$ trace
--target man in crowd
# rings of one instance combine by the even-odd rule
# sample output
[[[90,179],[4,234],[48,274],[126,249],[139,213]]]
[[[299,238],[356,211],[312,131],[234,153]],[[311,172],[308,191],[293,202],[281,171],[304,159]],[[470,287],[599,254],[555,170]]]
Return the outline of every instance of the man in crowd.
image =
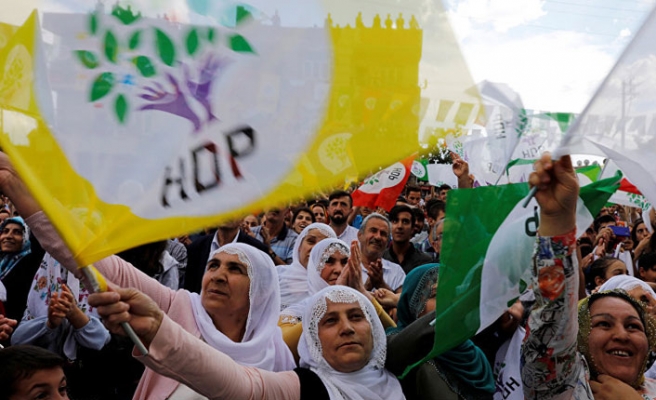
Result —
[[[327,211],[330,218],[330,226],[335,231],[337,238],[349,244],[354,240],[358,240],[358,230],[348,224],[348,218],[352,211],[352,197],[348,192],[342,191],[335,191],[329,197],[329,205]]]
[[[453,188],[447,184],[442,184],[438,189],[438,194],[437,198],[442,201],[445,202],[446,202],[446,200],[447,192]]]
[[[364,220],[357,237],[359,242],[362,256],[363,272],[363,279],[365,282],[365,289],[370,290],[384,288],[397,293],[401,293],[403,282],[406,275],[400,265],[382,258],[387,246],[391,229],[391,225],[388,219],[377,213],[372,213]]]
[[[432,199],[427,202],[426,206],[427,212],[426,219],[428,223],[428,232],[430,232],[438,221],[444,218],[445,214],[445,203],[436,199]],[[421,252],[427,253],[431,253],[434,251],[427,237],[421,242],[416,242],[413,237],[412,242],[416,245]]]
[[[414,207],[418,207],[420,206],[421,198],[421,190],[419,187],[415,186],[407,186],[406,188],[406,192],[405,197],[408,203],[409,204]]]
[[[295,242],[298,235],[291,229],[288,228],[285,223],[285,218],[289,211],[289,207],[275,208],[268,210],[265,214],[266,219],[263,225],[254,228],[250,231],[256,236],[254,237],[266,245],[269,245],[271,249],[277,256],[273,261],[278,265],[291,264],[292,260],[292,255]]]
[[[187,248],[188,260],[184,283],[184,288],[192,292],[200,293],[202,280],[210,255],[224,245],[236,242],[248,244],[266,253],[272,254],[271,249],[258,240],[245,233],[240,230],[242,219],[237,219],[226,223],[220,226],[213,235],[203,235],[194,240]]]
[[[415,216],[412,209],[408,206],[398,205],[390,209],[389,218],[392,224],[392,242],[390,247],[386,249],[383,255],[384,259],[400,265],[406,274],[416,267],[433,261],[431,257],[418,251],[409,240],[414,236]]]

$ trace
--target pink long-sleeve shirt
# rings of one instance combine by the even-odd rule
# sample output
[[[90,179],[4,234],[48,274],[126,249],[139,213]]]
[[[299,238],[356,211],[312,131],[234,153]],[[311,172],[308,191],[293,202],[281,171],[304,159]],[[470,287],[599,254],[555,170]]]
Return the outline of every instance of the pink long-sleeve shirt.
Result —
[[[185,290],[174,291],[162,285],[117,256],[111,256],[93,264],[111,282],[122,287],[133,287],[143,292],[154,300],[167,316],[149,350],[152,354],[139,358],[147,367],[135,392],[134,399],[168,399],[179,385],[180,380],[196,391],[212,399],[300,399],[300,385],[298,377],[293,371],[276,373],[239,365],[227,356],[201,341],[201,336],[194,320],[189,292]],[[77,263],[59,235],[43,212],[38,212],[25,220],[45,250],[69,270],[73,272],[77,270]]]

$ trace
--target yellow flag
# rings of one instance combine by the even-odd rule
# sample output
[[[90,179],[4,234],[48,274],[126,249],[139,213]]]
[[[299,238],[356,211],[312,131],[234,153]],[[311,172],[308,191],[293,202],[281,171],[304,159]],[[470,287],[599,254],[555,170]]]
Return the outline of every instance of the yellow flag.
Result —
[[[343,184],[347,178],[360,177],[418,151],[418,137],[439,127],[436,113],[441,100],[478,103],[477,95],[464,92],[473,85],[440,1],[295,0],[291,1],[256,0],[241,2],[201,0],[116,2],[113,6],[80,6],[64,0],[28,0],[10,5],[0,17],[0,67],[0,143],[81,264],[86,264],[124,249],[215,225],[248,212],[276,205]]]

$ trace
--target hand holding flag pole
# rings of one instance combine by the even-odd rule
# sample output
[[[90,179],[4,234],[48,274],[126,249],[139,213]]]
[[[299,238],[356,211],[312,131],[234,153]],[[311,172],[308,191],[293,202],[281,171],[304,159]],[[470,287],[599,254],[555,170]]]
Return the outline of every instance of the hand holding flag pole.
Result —
[[[107,291],[108,286],[106,281],[102,274],[92,265],[79,268],[84,274],[94,293],[102,293]],[[136,334],[130,325],[126,322],[122,322],[121,325],[123,329],[143,356],[148,355],[148,350]]]

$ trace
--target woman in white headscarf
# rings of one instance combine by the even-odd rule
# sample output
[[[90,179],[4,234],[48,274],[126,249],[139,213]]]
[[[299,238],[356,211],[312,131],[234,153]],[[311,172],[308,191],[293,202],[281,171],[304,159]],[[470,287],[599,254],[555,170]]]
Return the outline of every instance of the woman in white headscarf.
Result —
[[[296,366],[292,355],[282,339],[281,331],[276,324],[279,308],[279,286],[271,283],[278,280],[276,268],[268,255],[253,247],[238,242],[223,246],[212,254],[203,277],[201,294],[191,293],[185,290],[171,290],[115,255],[93,264],[109,281],[121,286],[135,288],[149,295],[167,315],[192,335],[233,358],[239,364],[271,371],[284,371],[292,369]],[[136,399],[204,399],[186,386],[147,369],[142,377],[134,397]],[[42,212],[38,212],[28,217],[28,222],[34,226],[34,234],[45,243],[46,250],[72,272],[76,272],[76,264],[60,237]]]
[[[307,266],[307,285],[309,296],[313,295],[323,289],[335,285],[342,285],[351,287],[368,298],[374,307],[376,314],[385,328],[396,326],[394,322],[377,301],[365,290],[361,277],[359,246],[351,244],[351,249],[341,240],[334,238],[328,238],[315,245],[311,252]],[[307,297],[282,311],[280,315],[279,324],[283,331],[284,339],[298,360],[298,345],[302,330],[303,315],[311,298]]]
[[[292,264],[279,266],[278,271],[280,287],[281,302],[281,311],[293,304],[297,303],[308,297],[307,268],[310,252],[315,245],[326,238],[336,238],[336,234],[330,226],[322,223],[313,223],[304,228],[297,238],[294,246],[292,255],[293,259]]]
[[[303,400],[360,400],[405,399],[400,384],[394,375],[384,369],[386,353],[386,340],[383,326],[375,316],[375,309],[364,295],[348,287],[336,285],[321,290],[311,297],[303,317],[305,322],[300,345],[301,367],[291,371],[274,373],[238,365],[231,358],[189,335],[159,310],[154,302],[134,289],[118,289],[114,292],[92,294],[91,301],[108,322],[108,329],[121,334],[120,322],[129,321],[137,333],[149,348],[149,355],[139,359],[148,367],[183,382],[211,399],[244,399],[249,398]]]

